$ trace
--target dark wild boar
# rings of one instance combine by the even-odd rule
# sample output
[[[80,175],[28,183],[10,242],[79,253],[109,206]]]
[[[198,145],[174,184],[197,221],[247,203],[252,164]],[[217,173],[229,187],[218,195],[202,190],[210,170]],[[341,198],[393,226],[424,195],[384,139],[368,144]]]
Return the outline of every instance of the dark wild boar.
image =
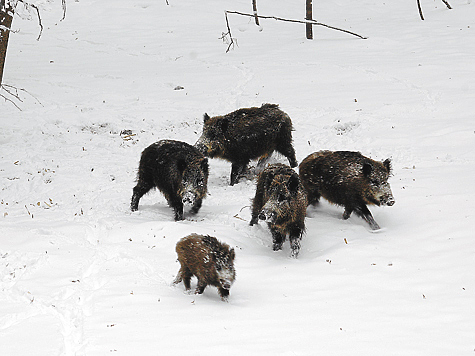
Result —
[[[207,193],[208,169],[208,161],[196,148],[184,142],[169,140],[161,140],[147,147],[142,153],[139,166],[137,184],[133,189],[133,195],[131,201],[131,210],[135,212],[138,208],[140,198],[153,188],[157,188],[163,193],[169,204],[174,210],[175,216],[175,220],[183,220],[183,202],[192,204],[191,212],[194,214],[198,212],[202,205],[202,201]]]
[[[181,267],[174,281],[175,285],[183,281],[187,291],[191,289],[190,280],[193,275],[197,277],[198,281],[195,293],[202,294],[207,286],[210,285],[217,287],[220,296],[223,301],[226,301],[229,295],[229,290],[235,279],[235,273],[234,264],[235,254],[234,249],[229,247],[227,244],[219,242],[215,237],[192,234],[181,239],[176,246],[176,250]]]
[[[255,197],[254,196],[252,207],[251,226],[258,222],[258,219],[266,221],[273,237],[273,251],[281,250],[287,235],[289,235],[292,257],[297,257],[300,249],[300,245],[303,233],[305,229],[305,219],[307,204],[306,194],[298,175],[293,169],[283,164],[279,164],[268,165],[260,174],[258,178]]]
[[[260,158],[258,166],[263,167],[270,156],[276,151],[287,157],[292,167],[297,167],[294,149],[292,145],[292,125],[290,117],[274,104],[264,104],[260,107],[243,108],[223,116],[210,117],[205,113],[204,118],[203,133],[195,145],[204,155],[213,158],[220,158],[232,162],[230,185],[235,185],[251,160]]]
[[[330,202],[345,207],[343,218],[348,219],[353,211],[365,220],[374,231],[380,229],[366,205],[384,205],[391,206],[395,203],[388,180],[391,173],[391,163],[390,159],[380,162],[371,159],[358,152],[344,151],[320,151],[311,154],[302,161],[299,167],[300,178],[307,192],[309,205],[318,203],[321,196]]]

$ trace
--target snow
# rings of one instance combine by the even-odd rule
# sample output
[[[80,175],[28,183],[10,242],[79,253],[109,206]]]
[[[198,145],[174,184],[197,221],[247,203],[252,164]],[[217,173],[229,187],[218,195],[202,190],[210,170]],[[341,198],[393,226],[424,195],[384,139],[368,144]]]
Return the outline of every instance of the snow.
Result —
[[[421,1],[425,21],[420,20],[415,1],[392,2],[379,0],[313,2],[315,20],[367,36],[367,40],[317,26],[312,41],[305,40],[305,25],[261,20],[261,29],[250,19],[229,13],[230,27],[238,45],[228,53],[221,37],[226,30],[224,10],[253,12],[249,0],[166,1],[78,0],[69,2],[64,22],[60,3],[49,5],[42,18],[45,28],[39,42],[37,22],[14,18],[7,58],[3,82],[27,90],[18,92],[20,111],[9,102],[0,101],[0,237],[0,342],[2,355],[218,355],[474,355],[475,349],[475,241],[473,237],[475,152],[474,99],[475,59],[475,5],[468,0],[450,0],[451,11],[440,1]],[[142,198],[138,212],[130,212],[129,205],[142,149],[163,138],[195,143],[201,133],[203,114],[223,115],[242,107],[259,106],[265,102],[276,103],[292,118],[297,161],[318,150],[355,150],[378,161],[391,157],[394,175],[389,179],[396,203],[393,207],[370,207],[382,230],[372,234],[362,218],[341,219],[343,209],[324,202],[307,210],[306,229],[298,259],[291,259],[288,241],[282,251],[273,252],[270,232],[264,223],[249,227],[251,201],[256,183],[248,180],[229,187],[230,163],[210,159],[209,194],[195,217],[185,207],[185,221],[173,222],[173,213],[158,190]],[[172,284],[179,267],[174,250],[177,240],[192,233],[209,234],[236,249],[236,278],[227,303],[221,301],[215,287],[208,287],[203,295],[185,294],[183,285]],[[258,0],[258,13],[300,20],[305,16],[304,4],[280,1]],[[284,157],[276,156],[272,160],[287,163]]]

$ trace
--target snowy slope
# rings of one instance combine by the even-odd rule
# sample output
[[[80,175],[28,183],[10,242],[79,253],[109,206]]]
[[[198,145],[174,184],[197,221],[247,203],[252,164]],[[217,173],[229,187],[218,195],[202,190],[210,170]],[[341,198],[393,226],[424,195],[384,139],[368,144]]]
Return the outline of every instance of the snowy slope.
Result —
[[[29,91],[19,91],[21,112],[10,103],[0,101],[0,343],[3,355],[318,355],[474,355],[475,346],[475,245],[474,236],[475,113],[475,5],[466,0],[450,0],[452,11],[440,1],[421,0],[426,21],[420,21],[415,1],[387,2],[378,0],[314,2],[314,19],[367,36],[366,40],[321,27],[314,27],[315,41],[305,40],[305,25],[262,20],[260,29],[248,18],[229,14],[230,25],[238,46],[226,54],[227,45],[219,39],[226,30],[224,10],[251,11],[251,0],[166,1],[83,0],[68,2],[67,20],[60,22],[61,8],[50,3],[43,13],[45,31],[38,43],[36,22],[14,19],[14,28],[21,31],[11,35],[4,82]],[[276,103],[293,119],[297,161],[320,149],[355,150],[379,160],[391,157],[395,173],[390,182],[397,203],[392,207],[370,208],[383,230],[372,234],[362,220],[352,216],[348,221],[341,220],[342,208],[324,203],[307,211],[307,231],[298,260],[290,259],[288,242],[280,252],[273,252],[270,233],[264,223],[250,228],[250,200],[254,194],[254,182],[248,181],[229,187],[230,163],[210,160],[209,194],[198,214],[176,223],[163,197],[156,191],[142,198],[138,213],[130,213],[129,204],[141,150],[163,137],[194,143],[201,133],[203,114],[217,115],[267,102]],[[236,282],[231,289],[229,303],[221,302],[215,288],[209,287],[202,296],[185,294],[183,285],[171,286],[178,267],[174,245],[182,237],[193,232],[212,235],[236,248]],[[259,14],[303,19],[305,5],[281,1],[257,0]]]

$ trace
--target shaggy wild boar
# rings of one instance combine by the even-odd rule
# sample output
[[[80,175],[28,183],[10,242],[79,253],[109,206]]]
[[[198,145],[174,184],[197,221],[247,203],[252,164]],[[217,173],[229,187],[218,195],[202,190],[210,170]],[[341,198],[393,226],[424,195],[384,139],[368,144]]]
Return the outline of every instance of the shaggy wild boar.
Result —
[[[300,244],[305,227],[305,219],[307,204],[306,194],[298,175],[293,169],[283,164],[279,164],[268,165],[260,174],[258,178],[255,197],[254,196],[252,207],[251,226],[258,222],[258,219],[266,221],[273,237],[273,251],[281,250],[288,233],[291,246],[291,257],[297,257],[300,249]]]
[[[183,220],[183,202],[192,204],[191,212],[194,214],[198,212],[207,193],[208,169],[208,161],[196,148],[184,142],[169,140],[161,140],[149,146],[142,152],[138,172],[138,179],[137,184],[133,189],[133,195],[131,201],[131,210],[135,212],[138,208],[140,198],[153,188],[157,188],[163,193],[169,204],[174,210],[175,216],[175,220]]]
[[[187,291],[191,289],[190,280],[193,275],[197,277],[198,281],[195,293],[201,295],[208,284],[217,287],[220,296],[222,300],[226,301],[229,295],[229,290],[235,279],[235,273],[234,264],[235,254],[234,249],[229,247],[227,244],[219,242],[215,237],[192,234],[181,239],[176,246],[176,250],[181,267],[174,281],[175,285],[183,281]]]
[[[220,158],[230,161],[232,165],[230,185],[236,184],[250,161],[260,158],[258,166],[262,167],[274,151],[278,152],[287,157],[292,167],[297,167],[294,149],[292,145],[292,125],[290,117],[279,109],[278,105],[272,104],[264,104],[260,107],[243,108],[223,116],[210,117],[205,113],[204,118],[204,125],[202,134],[195,145],[204,155],[213,158]]]
[[[309,204],[316,204],[322,195],[329,202],[345,207],[343,218],[348,219],[353,211],[365,220],[373,230],[380,229],[366,205],[384,205],[391,206],[395,203],[388,180],[391,173],[391,163],[390,159],[380,162],[371,159],[358,152],[344,151],[320,151],[311,154],[302,161],[299,167],[300,178],[306,190]]]

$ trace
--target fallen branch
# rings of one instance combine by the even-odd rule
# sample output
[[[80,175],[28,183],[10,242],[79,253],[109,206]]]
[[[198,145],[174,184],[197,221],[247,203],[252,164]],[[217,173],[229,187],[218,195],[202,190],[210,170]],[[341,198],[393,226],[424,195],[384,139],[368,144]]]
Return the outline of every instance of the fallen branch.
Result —
[[[231,11],[225,10],[225,15],[228,32],[222,34],[224,35],[220,38],[223,39],[229,34],[230,41],[226,53],[230,50],[231,46],[234,46],[234,40],[235,40],[232,36],[227,14],[235,14],[249,17],[265,19],[273,19],[279,21],[295,23],[309,24],[313,25],[320,26],[339,31],[347,33],[353,35],[362,39],[367,39],[367,37],[362,36],[353,32],[332,26],[313,20],[302,20],[288,19],[275,16],[266,16],[254,14],[250,14],[236,11]]]
[[[33,98],[34,98],[36,102],[42,106],[44,105],[39,101],[37,97],[36,97],[26,90],[24,89],[5,84],[1,84],[0,87],[0,97],[4,99],[6,102],[10,102],[12,104],[20,111],[22,111],[21,107],[15,101],[15,100],[19,102],[19,103],[23,103],[24,101],[20,95],[20,92],[27,94]],[[6,95],[1,92],[2,90],[6,92]]]

